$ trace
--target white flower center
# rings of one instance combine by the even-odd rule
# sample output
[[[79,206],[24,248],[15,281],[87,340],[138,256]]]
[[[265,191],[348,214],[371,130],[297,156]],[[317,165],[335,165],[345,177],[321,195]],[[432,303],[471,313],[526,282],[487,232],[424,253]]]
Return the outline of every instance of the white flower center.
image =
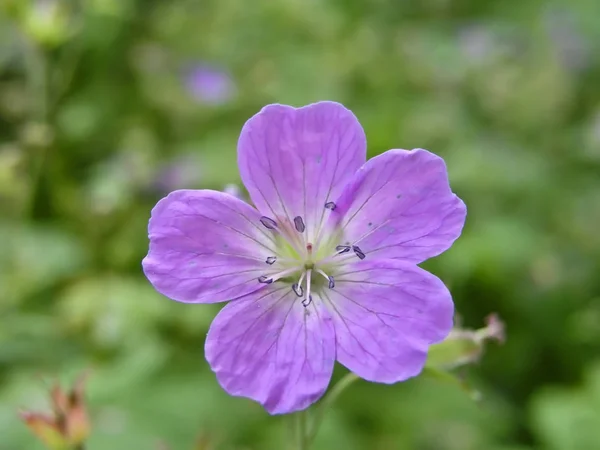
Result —
[[[261,224],[274,233],[277,246],[277,254],[267,257],[265,263],[270,267],[265,274],[257,278],[260,283],[270,284],[277,281],[289,283],[292,290],[302,301],[303,306],[307,307],[312,301],[311,290],[328,288],[335,289],[335,281],[333,275],[343,264],[367,257],[358,246],[349,244],[340,244],[335,240],[342,237],[340,233],[333,233],[327,236],[321,229],[317,234],[314,244],[308,241],[305,224],[302,216],[296,216],[293,220],[285,219],[276,221],[263,215],[260,220]],[[332,202],[328,202],[324,207],[333,211],[336,205]],[[314,275],[320,275],[315,280]]]

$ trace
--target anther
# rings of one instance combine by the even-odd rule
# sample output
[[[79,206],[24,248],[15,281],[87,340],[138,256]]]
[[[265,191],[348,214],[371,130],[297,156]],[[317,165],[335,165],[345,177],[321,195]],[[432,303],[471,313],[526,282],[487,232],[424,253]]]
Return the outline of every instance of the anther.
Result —
[[[275,256],[270,256],[269,258],[268,256],[265,262],[267,263],[265,264],[271,265],[275,263],[277,259]]]
[[[268,277],[263,275],[258,278],[259,283],[270,284],[273,282],[273,278]]]
[[[294,219],[294,223],[295,227],[298,232],[303,233],[305,230],[305,225],[303,220],[301,216],[296,216]]]
[[[358,246],[352,246],[352,249],[358,258],[362,260],[365,259],[366,256]]]
[[[346,253],[350,251],[351,247],[347,245],[339,245],[335,248],[339,255],[340,254]]]
[[[326,209],[331,209],[329,210],[334,211],[336,208],[336,204],[333,202],[328,202],[324,205]]]
[[[302,302],[302,304],[305,308],[309,306],[312,302],[312,295],[309,295],[307,300],[306,297]]]
[[[296,295],[296,296],[301,297],[302,297],[304,293],[303,290],[302,286],[297,283],[296,283],[292,285],[292,289]]]
[[[263,215],[260,219],[260,222],[267,228],[272,230],[277,228],[277,223],[272,219],[268,217],[264,216]]]
[[[329,289],[333,289],[335,286],[335,282],[333,277],[332,276],[328,276],[328,281],[329,279],[328,285]]]

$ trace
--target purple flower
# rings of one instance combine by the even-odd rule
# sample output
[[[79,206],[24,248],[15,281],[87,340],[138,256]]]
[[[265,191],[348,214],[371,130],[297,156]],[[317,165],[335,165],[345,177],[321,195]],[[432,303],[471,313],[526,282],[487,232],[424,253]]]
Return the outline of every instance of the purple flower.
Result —
[[[325,393],[336,360],[366,380],[391,384],[420,374],[425,362],[429,345],[445,339],[453,324],[453,304],[446,286],[437,278],[416,265],[448,249],[461,232],[467,211],[463,202],[451,192],[443,159],[425,150],[391,150],[366,162],[366,137],[355,115],[338,103],[322,102],[296,109],[285,105],[268,105],[244,125],[238,144],[238,163],[242,179],[256,208],[224,193],[207,190],[179,190],[157,203],[149,223],[150,250],[143,262],[145,274],[158,291],[175,300],[192,303],[210,303],[232,300],[216,317],[209,330],[205,346],[206,357],[223,388],[232,395],[248,397],[261,403],[272,414],[287,413],[308,407]]]
[[[566,69],[575,72],[579,72],[589,67],[591,54],[589,43],[585,38],[584,34],[580,32],[581,27],[573,15],[569,14],[569,10],[551,8],[544,11],[544,20],[550,40],[560,61]]]
[[[233,81],[227,72],[218,68],[206,65],[199,65],[188,72],[186,82],[188,89],[195,98],[203,102],[214,105],[222,104],[230,100],[234,93],[235,89]]]
[[[163,194],[172,190],[181,188],[185,186],[196,185],[201,178],[202,174],[202,162],[199,156],[195,154],[184,154],[177,157],[166,164],[159,168],[156,178],[153,184],[153,188]]]

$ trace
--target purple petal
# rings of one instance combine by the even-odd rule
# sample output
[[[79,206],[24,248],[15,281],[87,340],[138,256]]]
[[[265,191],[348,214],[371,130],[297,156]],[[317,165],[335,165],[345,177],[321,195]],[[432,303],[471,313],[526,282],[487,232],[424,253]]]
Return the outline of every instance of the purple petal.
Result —
[[[337,360],[347,368],[366,380],[385,383],[398,382],[419,374],[425,363],[429,345],[443,340],[453,327],[453,304],[449,291],[437,277],[412,264],[396,260],[381,260],[376,262],[364,260],[345,267],[341,273],[335,275],[335,289],[325,291],[323,295],[334,321],[337,346]]]
[[[448,249],[461,233],[466,215],[466,205],[450,190],[445,163],[441,158],[425,150],[419,149],[413,151],[401,150],[391,150],[368,161],[361,169],[347,187],[337,203],[336,213],[346,241],[359,246],[367,258],[395,258],[418,263],[437,255]]]
[[[316,297],[306,309],[287,284],[286,286],[272,286],[226,305],[217,316],[212,324],[207,337],[205,350],[207,359],[223,388],[231,395],[248,397],[260,403],[272,414],[282,414],[304,409],[320,398],[328,387],[335,360],[335,337],[330,315]]]
[[[270,105],[264,108],[247,122],[242,130],[238,145],[238,163],[243,181],[253,202],[260,211],[293,229],[293,219],[299,215],[305,221],[308,240],[313,241],[318,225],[331,214],[325,205],[338,197],[354,173],[366,161],[366,138],[362,128],[354,115],[342,105],[334,102],[320,102],[297,109],[286,105]]]
[[[149,225],[150,250],[143,262],[144,273],[159,292],[177,301],[201,303],[210,303],[234,299],[264,287],[256,279],[266,271],[265,259],[274,254],[272,239],[260,224],[260,214],[253,208],[232,196],[217,191],[205,190],[179,190],[162,199],[153,210]]]

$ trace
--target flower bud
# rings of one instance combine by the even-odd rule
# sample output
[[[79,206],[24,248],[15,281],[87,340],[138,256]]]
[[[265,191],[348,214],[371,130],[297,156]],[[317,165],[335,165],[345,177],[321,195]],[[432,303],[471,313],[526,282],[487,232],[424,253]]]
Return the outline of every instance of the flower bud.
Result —
[[[76,447],[85,442],[90,433],[90,425],[84,399],[84,385],[86,376],[82,374],[70,391],[63,390],[60,385],[55,384],[50,391],[50,398],[52,414],[48,414],[26,411],[20,413],[21,418],[33,433],[46,445],[49,450],[67,450]]]
[[[45,445],[50,450],[67,450],[69,445],[67,438],[53,417],[39,413],[35,413],[25,411],[20,413],[21,418],[27,426]]]
[[[486,326],[477,330],[471,330],[458,328],[454,328],[446,339],[442,342],[431,347],[429,351],[427,366],[447,370],[478,361],[483,353],[485,340],[495,340],[501,343],[505,341],[504,327],[503,323],[495,313],[486,318]]]

